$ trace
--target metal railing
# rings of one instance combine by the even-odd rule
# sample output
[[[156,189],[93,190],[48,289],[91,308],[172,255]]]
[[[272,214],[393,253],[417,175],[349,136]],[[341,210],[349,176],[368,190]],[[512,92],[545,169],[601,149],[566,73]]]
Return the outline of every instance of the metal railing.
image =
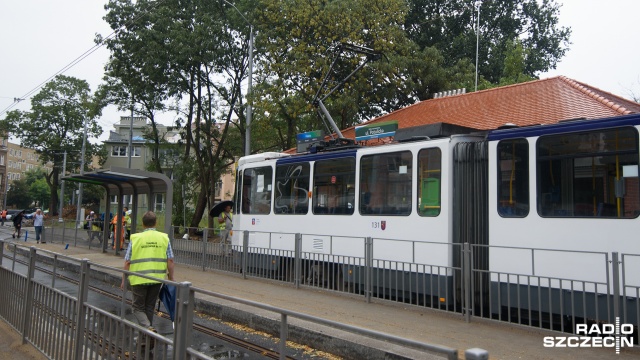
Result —
[[[375,298],[461,313],[468,322],[473,317],[483,318],[564,332],[573,332],[577,323],[614,323],[617,317],[638,329],[640,322],[640,283],[630,283],[631,276],[640,273],[640,255],[581,251],[570,251],[551,249],[440,243],[372,238],[353,238],[339,237],[339,241],[352,243],[348,250],[340,250],[334,237],[325,235],[251,232],[253,246],[249,244],[249,231],[240,231],[242,245],[221,244],[216,236],[209,236],[208,229],[202,229],[202,233],[207,240],[175,238],[173,242],[177,263],[240,274],[245,278],[250,277],[290,283],[297,287],[303,286],[363,296],[367,302]],[[591,270],[600,269],[595,279],[581,277],[581,268],[566,263],[566,276],[560,277],[547,272],[549,260],[557,265],[569,258],[577,258]],[[490,251],[518,264],[518,271],[498,271],[487,267]],[[406,249],[406,254],[396,259],[386,251],[393,247]],[[451,265],[443,263],[437,259],[452,259]],[[324,247],[318,244],[318,238],[326,238]]]
[[[109,273],[116,278],[132,273],[124,270],[89,262],[33,247],[28,248],[19,243],[0,241],[0,283],[3,289],[0,296],[3,305],[0,309],[0,316],[23,335],[23,343],[31,343],[50,359],[89,359],[137,357],[145,360],[151,356],[151,342],[155,343],[153,358],[194,359],[210,358],[192,348],[192,328],[196,299],[206,296],[222,299],[275,313],[280,316],[279,343],[280,359],[286,357],[289,319],[295,318],[431,353],[439,354],[449,359],[458,359],[458,350],[406,339],[395,336],[311,316],[194,287],[188,282],[177,283],[169,281],[161,282],[177,286],[175,326],[172,339],[152,332],[125,318],[127,291],[123,293],[119,315],[98,308],[89,301],[89,280],[97,274]],[[78,284],[73,294],[59,290],[56,281],[61,272],[70,269],[77,273]],[[50,278],[36,277],[36,271],[44,271],[35,265],[37,261],[51,268]],[[17,270],[19,256],[28,260],[26,275]],[[12,262],[10,268],[2,262],[5,258]],[[5,248],[10,250],[11,254],[5,254]]]

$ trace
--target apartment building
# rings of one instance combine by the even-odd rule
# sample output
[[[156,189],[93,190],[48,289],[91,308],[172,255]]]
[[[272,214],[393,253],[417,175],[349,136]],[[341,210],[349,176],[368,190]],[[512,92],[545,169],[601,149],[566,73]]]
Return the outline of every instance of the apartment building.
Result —
[[[131,153],[130,168],[144,170],[153,158],[153,152],[144,136],[146,132],[151,130],[151,123],[144,117],[133,117],[133,122],[131,116],[121,116],[120,121],[114,125],[114,130],[110,131],[109,137],[104,143],[107,148],[108,156],[103,166],[104,168],[117,167],[129,168],[129,139],[131,136]],[[173,180],[173,167],[182,160],[181,156],[183,151],[180,144],[181,134],[178,128],[157,124],[159,133],[165,141],[160,150],[160,158],[165,175]],[[215,201],[228,200],[232,198],[234,189],[234,173],[231,171],[216,182]],[[154,202],[156,211],[164,211],[164,194],[157,194]],[[138,204],[142,208],[146,207],[145,198],[141,197]],[[117,199],[114,195],[111,200],[112,205],[117,204]]]

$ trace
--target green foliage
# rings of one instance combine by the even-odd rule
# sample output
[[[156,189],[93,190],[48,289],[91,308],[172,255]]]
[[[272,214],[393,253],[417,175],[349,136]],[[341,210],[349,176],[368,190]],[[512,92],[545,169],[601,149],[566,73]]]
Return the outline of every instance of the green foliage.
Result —
[[[197,185],[198,193],[193,221],[197,223],[204,213],[206,201],[216,175],[232,162],[236,151],[242,148],[235,143],[227,147],[227,135],[234,131],[239,132],[243,139],[245,133],[243,100],[241,83],[247,76],[247,38],[249,28],[233,9],[222,2],[203,0],[185,1],[171,0],[161,2],[142,0],[134,3],[128,0],[110,0],[106,7],[108,13],[105,18],[112,28],[119,30],[119,36],[105,41],[111,53],[101,98],[120,104],[124,108],[136,103],[136,112],[145,116],[151,120],[152,130],[146,137],[150,142],[153,154],[149,169],[161,172],[163,168],[161,153],[165,146],[155,124],[154,113],[169,108],[180,114],[176,123],[184,129],[181,145],[183,151],[181,163],[193,162],[197,169],[190,181]],[[252,2],[237,2],[239,10]]]
[[[327,1],[294,1],[260,0],[255,12],[255,21],[260,29],[256,38],[261,63],[260,70],[261,83],[256,89],[256,108],[261,109],[256,117],[256,132],[265,133],[270,129],[272,139],[277,142],[279,148],[291,148],[296,133],[305,131],[326,128],[319,120],[311,103],[315,94],[325,95],[364,61],[364,55],[347,50],[337,60],[324,88],[320,85],[333,62],[337,47],[341,44],[350,44],[367,47],[383,54],[388,58],[359,70],[340,90],[335,92],[324,102],[339,128],[346,128],[396,107],[405,99],[397,97],[398,89],[403,88],[405,71],[403,61],[395,58],[410,55],[411,47],[401,28],[406,10],[404,1],[394,0],[365,1],[361,0]]]
[[[25,112],[17,110],[9,112],[5,118],[0,123],[0,128],[8,129],[11,134],[20,140],[22,145],[36,150],[42,163],[53,162],[54,171],[45,177],[50,188],[50,208],[55,208],[57,203],[56,192],[58,185],[58,176],[62,169],[63,163],[62,151],[67,151],[67,164],[80,164],[80,151],[85,130],[88,137],[98,137],[102,131],[94,116],[99,114],[98,107],[91,96],[89,86],[86,81],[72,77],[62,75],[58,75],[44,86],[31,100],[31,112]],[[85,164],[90,163],[93,147],[88,144]]]
[[[499,84],[502,78],[514,78],[514,74],[505,74],[505,63],[514,41],[519,41],[526,55],[520,73],[528,78],[535,78],[538,73],[553,69],[568,49],[571,29],[558,26],[559,5],[553,0],[495,0],[481,2],[480,12],[479,64],[478,69],[479,75],[493,84]],[[434,47],[441,51],[445,60],[445,67],[454,66],[459,60],[468,59],[475,63],[477,34],[475,30],[477,19],[477,13],[472,0],[409,0],[410,10],[405,22],[405,28],[409,37],[422,48]]]
[[[31,198],[29,194],[29,185],[26,179],[22,178],[23,179],[14,180],[10,188],[7,193],[7,206],[13,206],[19,209],[26,208],[30,206],[32,202]]]
[[[46,181],[46,172],[40,168],[29,170],[24,173],[24,179],[26,182],[28,189],[27,201],[28,199],[30,204],[36,204],[40,207],[45,208],[48,206],[50,199],[50,189]]]

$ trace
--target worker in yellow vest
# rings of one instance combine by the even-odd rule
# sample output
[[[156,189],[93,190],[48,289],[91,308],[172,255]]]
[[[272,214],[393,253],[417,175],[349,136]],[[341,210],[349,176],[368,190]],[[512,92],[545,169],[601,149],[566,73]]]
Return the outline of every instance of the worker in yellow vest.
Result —
[[[148,211],[142,216],[143,232],[132,234],[130,244],[126,251],[124,267],[125,270],[149,276],[153,279],[131,274],[128,278],[133,297],[133,314],[140,325],[154,332],[155,330],[152,326],[155,306],[162,284],[159,280],[163,280],[167,275],[169,280],[174,281],[174,256],[168,235],[155,229],[157,219],[154,212]],[[121,287],[123,290],[126,282],[124,273]]]

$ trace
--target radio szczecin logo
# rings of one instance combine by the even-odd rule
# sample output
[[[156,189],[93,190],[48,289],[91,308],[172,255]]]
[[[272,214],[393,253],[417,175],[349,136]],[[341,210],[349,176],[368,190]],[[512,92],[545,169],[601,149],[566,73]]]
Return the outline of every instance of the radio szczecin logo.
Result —
[[[620,347],[634,347],[634,340],[632,336],[634,331],[634,326],[631,324],[621,324],[618,316],[614,324],[594,324],[590,326],[586,324],[576,324],[575,336],[549,336],[543,338],[544,347],[567,348],[599,348],[604,347],[615,348],[616,354],[620,354]]]

